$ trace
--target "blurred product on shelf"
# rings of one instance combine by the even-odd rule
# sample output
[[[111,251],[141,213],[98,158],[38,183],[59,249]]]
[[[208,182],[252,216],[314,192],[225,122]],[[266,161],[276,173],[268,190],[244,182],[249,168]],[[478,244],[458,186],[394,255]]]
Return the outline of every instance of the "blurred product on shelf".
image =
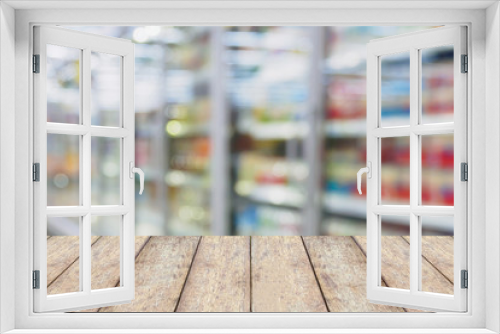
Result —
[[[381,154],[381,205],[410,205],[410,199],[410,137],[394,137],[390,138],[380,138]]]
[[[167,233],[175,235],[206,235],[211,234],[210,185],[210,135],[208,126],[211,114],[211,95],[210,82],[211,50],[210,46],[211,36],[211,29],[202,27],[181,27],[176,29],[184,36],[184,42],[172,44],[168,48],[165,92],[167,92],[166,105],[167,118],[165,128],[167,144],[166,164],[164,180],[167,186],[167,195],[166,199],[167,211]]]
[[[80,158],[79,147],[80,145],[78,136],[71,135],[47,134],[47,206],[59,206],[78,205],[80,188],[79,181],[80,168],[79,164]]]
[[[80,74],[79,70],[80,64],[80,52],[76,49],[51,45],[47,45],[47,62],[46,66],[47,74],[47,122],[68,123],[78,124],[80,120],[79,100],[80,96]]]
[[[310,108],[308,81],[310,52],[312,47],[309,36],[312,30],[306,27],[228,27],[224,33],[224,40],[229,89],[227,93],[231,115],[233,133],[231,144],[233,185],[232,192],[237,198],[230,203],[232,211],[232,229],[236,234],[265,235],[296,235],[301,233],[301,220],[306,194],[305,183],[310,171],[304,158],[301,140],[309,134],[307,118]]]
[[[263,205],[258,205],[248,204],[236,209],[235,230],[237,235],[299,235],[300,233],[301,216],[299,212],[283,208],[279,208]]]
[[[366,183],[362,184],[363,196],[357,195],[355,173],[366,164],[366,44],[373,39],[427,29],[433,27],[358,26],[356,27],[326,27],[324,72],[325,76],[324,138],[323,203],[324,214],[320,233],[335,235],[362,235],[366,233]],[[422,72],[423,112],[422,121],[426,123],[453,122],[453,48],[446,46],[422,51]],[[453,140],[437,139],[422,148],[423,169],[422,175],[422,205],[453,205],[453,174],[449,172],[453,164]],[[383,105],[382,116],[382,126],[409,125],[409,76],[408,72],[409,60],[404,54],[397,54],[382,61],[383,81],[383,99],[387,102]],[[409,203],[409,176],[408,172],[409,146],[401,145],[401,138],[389,140],[382,150],[382,194],[383,200],[393,204]],[[449,225],[430,217],[433,228],[441,233],[453,232]],[[401,221],[396,217],[385,226],[388,231],[398,231]],[[431,155],[432,162],[428,162]]]
[[[380,57],[380,69],[381,91],[380,95],[381,113],[380,121],[382,127],[401,126],[410,125],[410,56],[409,52],[404,52],[395,54],[387,55]]]
[[[454,135],[435,135],[433,136],[422,136],[421,140],[422,146],[422,205],[435,205],[454,206],[454,175],[453,171],[454,163]]]
[[[237,164],[238,172],[238,179],[235,184],[234,189],[235,193],[241,197],[248,198],[256,202],[299,208],[303,206],[304,202],[305,192],[303,188],[303,183],[307,177],[308,172],[307,167],[303,161],[288,161],[284,158],[270,157],[263,156],[255,153],[241,153]]]
[[[453,46],[442,46],[429,49],[425,49],[421,51],[422,65],[422,123],[429,123],[452,122],[453,118],[454,99],[453,94],[454,90],[453,65],[453,56],[454,58]]]

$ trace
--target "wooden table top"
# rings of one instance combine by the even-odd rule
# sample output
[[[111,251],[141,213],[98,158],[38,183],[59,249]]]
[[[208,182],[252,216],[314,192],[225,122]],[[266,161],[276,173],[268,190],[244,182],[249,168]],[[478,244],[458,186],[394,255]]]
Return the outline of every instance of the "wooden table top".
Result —
[[[282,237],[246,237],[242,236],[202,237],[143,236],[136,238],[136,288],[135,299],[132,303],[88,310],[83,312],[413,312],[417,310],[373,304],[366,299],[366,237],[302,237],[298,236]],[[77,237],[52,236],[47,239],[48,261],[48,294],[79,291],[79,249]],[[424,291],[447,293],[453,293],[453,238],[444,236],[423,237],[422,248],[422,286]],[[120,286],[119,237],[92,237],[92,289]],[[382,285],[405,288],[409,285],[409,237],[382,237]]]

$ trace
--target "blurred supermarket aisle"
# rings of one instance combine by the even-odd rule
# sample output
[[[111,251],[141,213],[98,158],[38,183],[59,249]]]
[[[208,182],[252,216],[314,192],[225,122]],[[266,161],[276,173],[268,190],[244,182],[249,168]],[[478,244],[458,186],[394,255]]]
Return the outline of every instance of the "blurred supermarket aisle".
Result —
[[[208,235],[222,232],[227,235],[301,235],[306,228],[318,235],[365,235],[366,200],[356,192],[356,172],[365,165],[366,149],[365,121],[366,115],[366,44],[372,39],[431,28],[395,26],[295,27],[143,27],[90,26],[68,28],[131,40],[135,43],[136,162],[146,173],[145,195],[136,197],[136,231],[138,235]],[[423,54],[423,117],[429,122],[449,120],[453,113],[453,72],[448,70],[454,53],[445,47],[436,52]],[[433,205],[453,205],[453,183],[449,171],[453,166],[453,136],[434,137],[423,143],[422,161],[423,167],[422,202]],[[386,124],[398,124],[409,115],[408,59],[400,54],[382,61],[384,67],[382,120]],[[409,201],[408,174],[409,144],[403,139],[388,139],[382,146],[383,175],[383,202],[395,204]],[[49,166],[49,188],[71,187],[78,174],[77,152],[70,156],[49,152],[62,163]],[[91,107],[105,109],[116,72],[105,70],[117,65],[105,59],[92,58],[101,71],[92,84],[92,92],[100,105]],[[429,224],[432,234],[449,234],[449,224],[437,221]],[[310,140],[317,142],[319,161],[307,161]],[[223,168],[214,168],[212,158],[215,151],[225,154]],[[59,100],[49,101],[63,115],[67,97],[61,93]],[[104,174],[116,173],[111,160],[98,162]],[[388,220],[386,231],[398,233],[403,221]],[[96,182],[91,185],[99,188],[104,199],[110,188],[108,184]],[[71,87],[71,82],[64,81],[64,71],[55,74],[61,87]],[[305,220],[307,209],[321,212],[315,221]],[[103,142],[95,147],[105,157],[110,148]],[[214,186],[227,191],[225,196],[212,196]],[[312,191],[319,200],[316,207],[310,207]]]

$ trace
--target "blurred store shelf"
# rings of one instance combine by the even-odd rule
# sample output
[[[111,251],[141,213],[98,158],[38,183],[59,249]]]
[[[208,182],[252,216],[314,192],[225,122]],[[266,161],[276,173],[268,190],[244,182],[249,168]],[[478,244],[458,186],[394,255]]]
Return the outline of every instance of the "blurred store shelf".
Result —
[[[242,123],[238,129],[240,133],[247,134],[258,140],[287,140],[297,138],[303,138],[308,135],[308,124],[301,122],[302,123],[283,122],[263,123],[248,121]]]
[[[333,138],[338,138],[361,137],[366,138],[366,120],[341,120],[326,120],[324,126],[324,130],[325,136]]]
[[[205,136],[209,135],[209,128],[207,124],[192,124],[192,123],[175,120],[171,120],[167,122],[165,127],[166,133],[170,136],[176,138],[188,137]]]
[[[259,185],[253,187],[247,195],[242,197],[247,197],[252,200],[260,203],[299,208],[303,206],[305,202],[305,194],[301,192],[297,188],[289,186],[279,185]],[[237,184],[236,187],[242,187]]]

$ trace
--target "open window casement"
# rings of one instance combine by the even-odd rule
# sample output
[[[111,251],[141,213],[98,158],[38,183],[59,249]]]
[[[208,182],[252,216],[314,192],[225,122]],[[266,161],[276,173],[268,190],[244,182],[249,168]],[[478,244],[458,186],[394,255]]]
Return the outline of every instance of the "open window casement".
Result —
[[[370,41],[367,48],[367,170],[367,298],[372,302],[425,310],[456,311],[466,311],[467,291],[464,286],[467,273],[466,251],[467,165],[466,88],[467,56],[465,27],[451,26]],[[440,247],[440,242],[452,243],[453,254],[446,255],[443,251],[441,261],[448,261],[450,283],[448,289],[442,288],[430,273],[426,250]],[[432,195],[422,191],[422,183],[433,183],[432,173],[447,174],[454,189],[447,189],[449,207],[433,205]],[[387,195],[390,190],[384,182],[391,175],[403,180],[409,190],[409,196],[402,196],[401,200],[392,201]],[[429,149],[438,145],[448,145],[453,155],[445,157],[433,157],[428,155]],[[446,107],[449,113],[436,115],[429,110],[434,103],[440,103],[452,99],[453,104]],[[396,286],[387,287],[384,281],[384,274],[387,270],[400,275]],[[396,238],[385,233],[387,224],[397,225],[402,231]],[[384,160],[387,154],[396,155],[397,166],[391,165]],[[395,113],[394,105],[407,105],[406,112]],[[451,75],[442,75],[442,71],[451,71],[453,80],[445,83]],[[394,252],[394,242],[405,244]],[[394,257],[399,257],[405,265],[395,264]]]
[[[34,84],[34,182],[34,234],[34,256],[33,287],[35,312],[76,310],[129,302],[134,299],[134,172],[139,172],[134,166],[134,46],[130,41],[83,33],[54,27],[39,26],[34,28],[33,80]],[[69,252],[78,257],[71,270],[64,271],[63,275],[68,275],[66,286],[53,286],[53,268],[47,268],[47,257],[56,257],[56,262],[64,263]],[[101,271],[114,270],[120,274],[120,281],[103,286]],[[90,246],[98,239],[107,244],[107,253],[94,254]],[[58,249],[47,249],[48,237],[62,239]],[[92,260],[93,256],[102,256],[107,258],[106,266],[96,267]],[[114,70],[113,80],[104,81],[100,74],[104,67],[106,71]],[[103,195],[101,191],[104,186],[114,190],[114,195]]]

